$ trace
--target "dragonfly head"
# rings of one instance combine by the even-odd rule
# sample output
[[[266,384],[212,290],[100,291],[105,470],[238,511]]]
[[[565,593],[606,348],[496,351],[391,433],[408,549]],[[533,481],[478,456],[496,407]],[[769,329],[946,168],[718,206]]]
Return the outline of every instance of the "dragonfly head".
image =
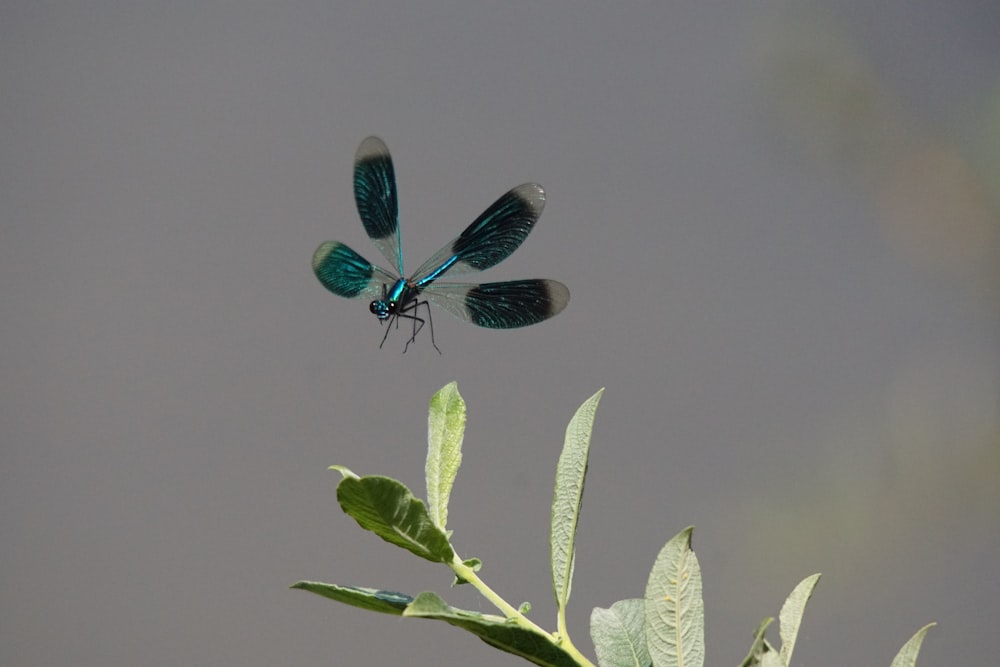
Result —
[[[378,317],[378,319],[383,320],[387,319],[397,311],[397,302],[380,299],[371,302],[369,306],[370,311]]]

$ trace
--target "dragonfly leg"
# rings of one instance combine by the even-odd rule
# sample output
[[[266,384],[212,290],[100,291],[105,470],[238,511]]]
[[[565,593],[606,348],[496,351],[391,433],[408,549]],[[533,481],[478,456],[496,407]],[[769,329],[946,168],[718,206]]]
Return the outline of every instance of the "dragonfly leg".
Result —
[[[432,345],[437,352],[441,354],[434,337],[433,321],[429,302],[425,300],[415,300],[397,313],[397,317],[403,317],[412,321],[412,329],[411,336],[404,347],[404,353],[408,350],[409,344],[415,342],[416,337],[426,324],[430,324],[430,329]],[[426,310],[426,319],[420,317],[417,313],[422,305]]]
[[[381,350],[384,344],[387,339],[389,333],[392,329],[392,323],[397,320],[397,315],[393,314],[390,321],[386,327],[386,331],[381,342],[380,343],[379,347]],[[380,325],[384,323],[384,321],[380,321]],[[397,326],[398,329],[398,323]]]

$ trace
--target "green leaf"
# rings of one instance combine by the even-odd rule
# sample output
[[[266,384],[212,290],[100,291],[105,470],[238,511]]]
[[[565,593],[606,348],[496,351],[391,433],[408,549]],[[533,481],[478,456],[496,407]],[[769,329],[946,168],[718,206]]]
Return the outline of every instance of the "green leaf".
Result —
[[[781,640],[780,656],[782,665],[791,665],[791,660],[802,618],[807,604],[822,574],[817,573],[808,577],[798,584],[786,600],[779,614],[779,633]]]
[[[765,639],[765,633],[768,626],[774,621],[774,617],[768,617],[762,621],[754,632],[754,640],[748,654],[744,660],[740,663],[740,667],[756,667],[763,664],[763,656],[770,655],[773,651]]]
[[[575,538],[581,507],[593,424],[596,411],[604,390],[601,389],[581,405],[567,427],[564,446],[558,462],[551,520],[551,562],[554,588],[561,626],[564,618],[564,611],[570,595],[572,577],[575,561]],[[564,628],[560,627],[560,632],[564,632]]]
[[[353,517],[361,527],[373,532],[386,541],[408,550],[421,557],[434,562],[450,562],[454,558],[454,553],[446,535],[432,522],[423,501],[415,498],[405,485],[391,478],[380,476],[344,477],[337,488],[337,498],[344,512]]]
[[[936,623],[931,623],[924,626],[913,635],[900,650],[891,663],[891,667],[913,667],[916,663],[920,648],[925,637],[930,628],[936,625]]]
[[[433,593],[425,592],[419,594],[410,606],[402,614],[408,616],[438,619],[471,632],[488,644],[503,651],[519,656],[535,664],[545,667],[579,667],[578,663],[566,652],[553,642],[549,636],[522,627],[500,616],[482,614],[451,607]]]
[[[427,497],[430,515],[435,525],[444,532],[446,524],[450,494],[462,457],[461,451],[466,421],[466,405],[457,389],[457,383],[452,382],[441,389],[431,398],[428,421],[428,451],[425,469],[427,488]]]
[[[600,667],[650,667],[651,661],[646,644],[644,624],[644,599],[627,599],[616,602],[608,609],[596,607],[592,611],[590,622],[590,631]]]
[[[403,611],[415,598],[398,592],[368,588],[341,586],[318,582],[299,581],[290,588],[303,590],[356,607],[372,611],[396,615],[402,615]]]
[[[340,472],[344,478],[348,477],[359,478],[359,476],[345,466],[337,465],[333,465],[329,467],[330,470],[334,470]]]
[[[781,660],[780,653],[774,650],[769,647],[769,650],[761,656],[760,667],[788,667]]]
[[[693,527],[689,527],[674,537],[662,548],[650,573],[645,593],[645,630],[648,647],[654,667],[701,667],[704,663],[704,607],[699,563],[690,545]]]

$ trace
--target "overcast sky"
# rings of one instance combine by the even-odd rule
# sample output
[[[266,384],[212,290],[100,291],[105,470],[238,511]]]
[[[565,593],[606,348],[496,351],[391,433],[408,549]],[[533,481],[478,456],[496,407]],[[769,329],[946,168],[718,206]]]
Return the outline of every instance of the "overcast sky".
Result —
[[[300,578],[441,595],[457,607],[495,611],[471,590],[450,588],[450,573],[364,533],[336,504],[334,464],[398,478],[422,496],[427,404],[434,391],[454,379],[469,405],[468,431],[449,521],[460,554],[483,558],[485,581],[514,605],[530,599],[534,622],[555,630],[547,537],[554,470],[566,424],[581,401],[607,386],[597,418],[568,621],[575,644],[591,656],[589,610],[641,594],[657,552],[666,540],[690,524],[704,579],[708,664],[739,664],[757,626],[807,574],[823,572],[796,648],[797,665],[885,665],[917,628],[936,620],[918,665],[993,665],[1000,604],[1000,251],[1000,11],[995,2],[629,3],[182,2],[0,3],[0,616],[2,665],[524,665],[448,625],[370,614],[287,588]],[[548,193],[544,214],[525,245],[484,279],[554,278],[570,286],[570,306],[553,320],[521,330],[491,332],[434,312],[437,353],[423,334],[404,356],[405,332],[384,333],[364,303],[327,293],[309,270],[314,247],[333,238],[380,262],[358,219],[351,185],[354,150],[371,133],[384,138],[396,163],[404,255],[412,271],[504,192],[523,182],[539,182]]]

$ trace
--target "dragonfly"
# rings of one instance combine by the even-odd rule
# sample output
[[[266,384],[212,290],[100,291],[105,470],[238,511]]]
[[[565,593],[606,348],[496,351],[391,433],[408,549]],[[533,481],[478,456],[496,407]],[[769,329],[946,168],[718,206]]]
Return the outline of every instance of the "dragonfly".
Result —
[[[557,280],[533,279],[485,283],[438,282],[442,277],[482,271],[494,266],[510,256],[521,244],[533,228],[545,206],[545,193],[539,184],[525,183],[512,189],[498,199],[457,237],[421,265],[409,278],[405,278],[398,217],[398,205],[394,167],[388,148],[380,138],[371,136],[361,142],[354,160],[354,193],[357,209],[367,235],[396,271],[390,271],[371,263],[348,246],[338,241],[328,241],[319,245],[311,259],[314,272],[322,286],[341,297],[370,299],[369,309],[387,328],[379,347],[383,347],[394,323],[398,329],[400,319],[410,320],[412,328],[403,353],[429,321],[432,346],[441,353],[435,342],[429,302],[461,320],[489,329],[511,329],[539,323],[561,312],[569,302],[569,289]],[[425,308],[426,318],[420,316],[421,307]]]

